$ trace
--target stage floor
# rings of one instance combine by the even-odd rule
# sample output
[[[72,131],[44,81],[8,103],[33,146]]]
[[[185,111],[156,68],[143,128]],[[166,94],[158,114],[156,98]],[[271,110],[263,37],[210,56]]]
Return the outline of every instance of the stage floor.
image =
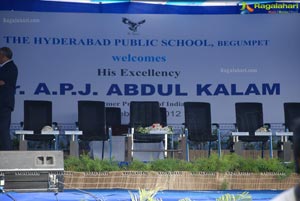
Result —
[[[79,189],[75,190],[67,190],[63,192],[53,193],[55,192],[21,192],[23,193],[12,192],[0,193],[0,201],[10,201],[14,200],[21,201],[84,201],[96,201],[94,200],[103,201],[131,201],[130,194],[129,192],[133,193],[138,196],[138,192],[133,190],[122,190],[118,189],[108,190],[82,190]],[[161,191],[157,193],[156,198],[161,199],[164,201],[177,201],[181,199],[188,198],[194,201],[214,201],[218,198],[225,194],[230,194],[235,195],[240,194],[244,192],[248,192],[252,196],[252,200],[259,201],[267,201],[272,199],[282,191],[274,191],[270,190],[266,191],[250,191],[231,190],[227,191]]]

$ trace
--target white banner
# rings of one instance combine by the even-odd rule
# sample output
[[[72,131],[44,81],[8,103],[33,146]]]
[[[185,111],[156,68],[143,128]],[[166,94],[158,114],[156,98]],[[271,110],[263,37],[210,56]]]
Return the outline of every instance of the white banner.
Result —
[[[235,123],[234,102],[262,102],[264,110],[264,121],[274,123],[283,122],[283,102],[300,102],[300,67],[299,14],[273,15],[262,14],[250,15],[197,15],[139,14],[108,14],[56,13],[0,11],[0,46],[12,47],[15,62],[19,69],[18,88],[16,94],[16,107],[12,117],[15,123],[23,120],[23,100],[53,100],[53,120],[62,123],[74,123],[77,119],[77,100],[96,100],[105,101],[107,106],[122,107],[122,123],[128,123],[130,101],[154,100],[160,102],[162,107],[167,107],[169,123],[184,123],[183,102],[188,101],[210,102],[212,111],[212,121],[218,123]]]

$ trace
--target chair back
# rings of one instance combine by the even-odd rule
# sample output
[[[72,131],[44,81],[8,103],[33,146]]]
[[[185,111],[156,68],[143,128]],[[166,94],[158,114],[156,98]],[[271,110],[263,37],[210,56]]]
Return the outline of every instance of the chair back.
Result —
[[[130,103],[130,125],[132,128],[136,128],[140,126],[143,127],[148,127],[152,125],[154,123],[160,123],[161,125],[161,116],[159,102],[153,101],[134,101]],[[160,142],[164,140],[164,135],[147,135],[136,133],[135,133],[133,139],[134,137],[135,142],[139,142],[150,143]]]
[[[106,109],[106,125],[109,126],[113,127],[114,126],[120,126],[121,124],[121,109],[117,107],[108,107],[104,108]]]
[[[167,111],[165,107],[160,107],[160,115],[161,121],[160,121],[162,126],[164,127],[167,126]]]
[[[261,141],[266,141],[270,138],[267,136],[255,136],[255,131],[260,128],[264,125],[263,116],[263,110],[262,103],[251,102],[248,102],[244,103],[236,103],[235,105],[236,119],[236,126],[239,132],[249,132],[249,136],[240,136],[238,140],[250,142]]]
[[[150,126],[154,123],[161,123],[160,109],[159,102],[153,101],[132,101],[130,104],[130,126],[133,127],[137,127],[139,126],[146,127]]]
[[[42,130],[44,126],[52,126],[52,103],[51,101],[31,100],[25,100],[24,103],[24,124],[23,129],[26,130],[32,130],[34,131],[34,135],[26,135],[25,138],[26,140],[43,141],[53,140],[54,139],[54,135],[41,135],[41,130]]]
[[[83,135],[79,136],[79,139],[86,141],[98,141],[96,140],[104,141],[109,139],[109,136],[107,131],[106,130],[106,122],[105,107],[105,103],[101,101],[78,101],[78,124],[79,130],[83,131]]]
[[[188,130],[188,139],[191,141],[200,142],[213,141],[217,140],[217,136],[213,136],[212,134],[211,121],[211,111],[210,104],[205,102],[185,102],[184,105],[185,122],[185,126]]]
[[[299,123],[300,119],[300,103],[292,102],[288,103],[284,103],[284,111],[285,125],[286,127],[289,131],[294,132],[296,128]]]
[[[112,129],[112,135],[114,136],[118,136],[123,135],[129,132],[128,131],[129,126],[127,125],[122,125],[121,122],[121,109],[117,107],[106,107],[106,125]]]

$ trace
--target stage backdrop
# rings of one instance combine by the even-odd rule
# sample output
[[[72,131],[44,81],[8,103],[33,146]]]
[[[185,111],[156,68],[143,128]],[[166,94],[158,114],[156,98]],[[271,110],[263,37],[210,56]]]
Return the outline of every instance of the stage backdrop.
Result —
[[[128,123],[130,101],[159,101],[163,107],[167,107],[169,123],[182,123],[184,119],[183,105],[185,101],[211,102],[212,122],[231,123],[235,122],[234,103],[239,102],[263,102],[265,121],[273,123],[283,122],[283,102],[300,102],[300,55],[300,41],[299,14],[270,15],[266,14],[244,15],[191,15],[159,14],[107,14],[0,11],[0,46],[12,47],[15,62],[19,68],[18,88],[16,93],[16,107],[13,116],[13,123],[23,120],[23,100],[53,100],[53,120],[62,123],[74,123],[77,118],[77,100],[96,100],[105,101],[107,106],[122,107],[122,123]]]

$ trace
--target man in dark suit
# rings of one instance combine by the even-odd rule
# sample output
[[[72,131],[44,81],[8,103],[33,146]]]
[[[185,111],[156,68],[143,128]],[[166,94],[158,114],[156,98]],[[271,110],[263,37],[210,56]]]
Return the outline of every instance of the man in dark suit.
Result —
[[[7,47],[2,47],[0,50],[0,150],[12,150],[12,145],[10,135],[11,114],[14,109],[15,99],[15,94],[16,84],[18,73],[17,67],[14,63],[12,59],[12,51]]]

